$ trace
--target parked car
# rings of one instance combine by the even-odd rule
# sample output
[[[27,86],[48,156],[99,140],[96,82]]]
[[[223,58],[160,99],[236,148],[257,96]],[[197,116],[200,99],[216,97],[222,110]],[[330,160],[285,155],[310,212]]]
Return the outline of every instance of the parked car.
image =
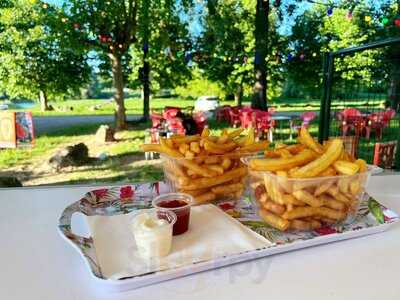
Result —
[[[9,108],[7,104],[0,104],[0,110],[8,110],[8,108]]]
[[[195,111],[200,111],[205,112],[212,111],[219,107],[220,106],[219,102],[219,98],[216,96],[201,96],[196,100],[194,105],[195,107]]]

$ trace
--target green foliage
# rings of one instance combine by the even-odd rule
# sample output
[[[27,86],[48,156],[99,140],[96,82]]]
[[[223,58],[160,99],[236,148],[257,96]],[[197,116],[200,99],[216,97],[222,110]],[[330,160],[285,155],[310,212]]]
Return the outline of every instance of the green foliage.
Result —
[[[194,99],[201,96],[208,95],[217,96],[223,99],[226,95],[224,90],[215,82],[208,80],[205,73],[198,70],[194,70],[193,74],[193,78],[189,81],[183,86],[178,86],[180,87],[175,88],[175,92],[180,96],[186,99]]]
[[[45,9],[41,2],[29,0],[10,0],[5,7],[0,8],[0,88],[6,91],[10,97],[22,97],[37,98],[40,91],[48,95],[55,97],[78,90],[80,86],[88,80],[89,74],[89,69],[84,55],[77,53],[63,36],[63,32],[58,31],[60,20],[60,13],[58,9],[49,6]]]
[[[153,93],[161,89],[170,89],[182,84],[192,75],[187,62],[185,56],[191,47],[191,42],[189,38],[188,25],[180,18],[178,9],[175,2],[167,0],[159,1],[143,1],[141,12],[138,21],[138,29],[137,42],[130,50],[131,59],[130,64],[132,71],[129,77],[131,87],[135,88],[139,88],[143,85],[140,79],[139,70],[143,65],[144,55],[143,47],[146,43],[149,47],[146,58],[150,66],[150,70],[151,88]]]
[[[296,18],[289,40],[288,52],[292,52],[296,56],[292,61],[286,61],[288,83],[285,89],[285,94],[289,95],[291,88],[295,87],[298,96],[305,92],[314,95],[319,95],[322,77],[322,53],[360,45],[373,41],[393,36],[399,33],[398,28],[387,28],[380,23],[380,18],[382,14],[389,17],[394,15],[394,6],[385,1],[374,10],[367,6],[364,2],[360,2],[351,7],[352,11],[352,18],[348,17],[349,5],[346,1],[340,4],[342,8],[335,8],[332,16],[327,16],[325,7],[316,5]],[[350,86],[357,84],[368,86],[375,78],[383,79],[387,66],[383,65],[384,49],[366,51],[343,57],[336,57],[335,62],[335,81],[337,86],[345,85]],[[367,14],[373,18],[371,22],[364,21]],[[305,55],[303,59],[299,58],[301,54]]]
[[[254,0],[240,1],[234,0],[216,2],[214,1],[208,1],[208,13],[204,22],[205,32],[198,42],[198,47],[202,54],[199,64],[200,68],[204,69],[208,79],[219,83],[227,94],[233,94],[238,92],[238,88],[242,87],[244,95],[250,96],[253,92],[254,77],[255,47],[256,42],[254,34],[255,20],[255,9],[256,5]],[[266,59],[267,81],[272,84],[268,85],[267,93],[269,98],[276,96],[279,93],[282,86],[283,76],[280,62],[276,54],[279,48],[285,47],[285,37],[278,34],[277,29],[279,25],[277,21],[277,17],[275,13],[271,13],[269,16],[270,25],[268,29],[269,44],[265,45],[267,55]]]

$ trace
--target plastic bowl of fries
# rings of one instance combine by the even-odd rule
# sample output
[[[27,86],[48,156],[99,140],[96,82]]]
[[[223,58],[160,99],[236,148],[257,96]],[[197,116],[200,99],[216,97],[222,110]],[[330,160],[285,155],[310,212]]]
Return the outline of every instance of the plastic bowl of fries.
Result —
[[[159,152],[161,155],[165,178],[172,192],[181,192],[189,194],[193,196],[196,204],[207,203],[218,200],[236,200],[241,197],[245,189],[245,181],[247,174],[247,167],[241,162],[241,158],[265,150],[268,146],[268,141],[255,142],[254,131],[250,130],[247,134],[242,135],[243,129],[234,130],[230,132],[224,130],[220,136],[214,136],[210,135],[210,131],[206,128],[201,135],[185,136],[176,135],[166,139],[160,138],[160,144],[152,144],[142,145],[142,151],[148,151]]]
[[[282,231],[291,230],[299,230],[304,231],[313,230],[340,222],[351,222],[358,210],[359,204],[365,195],[365,189],[370,173],[364,160],[352,158],[344,149],[342,139],[333,139],[322,145],[317,143],[306,130],[302,129],[299,136],[299,144],[291,145],[280,145],[273,150],[267,150],[263,157],[249,157],[242,160],[249,168],[249,184],[253,200],[260,217],[268,224]]]
[[[240,160],[240,156],[235,157],[231,156],[218,155],[206,156],[196,158],[196,162],[185,158],[179,159],[165,155],[161,155],[165,180],[170,187],[171,191],[186,193],[192,195],[195,199],[196,204],[200,204],[220,200],[239,200],[245,189],[245,181],[247,173],[247,168]],[[196,173],[191,169],[190,163],[195,163],[200,167],[205,169],[203,176]],[[215,171],[215,173],[208,172],[207,169]]]

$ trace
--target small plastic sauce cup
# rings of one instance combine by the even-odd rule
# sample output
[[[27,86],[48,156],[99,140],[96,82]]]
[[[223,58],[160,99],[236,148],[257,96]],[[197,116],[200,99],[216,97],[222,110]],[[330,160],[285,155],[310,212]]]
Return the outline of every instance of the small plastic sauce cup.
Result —
[[[177,220],[173,227],[173,235],[179,235],[184,233],[189,229],[190,213],[191,205],[195,202],[192,196],[187,194],[181,193],[167,193],[169,194],[164,194],[157,197],[152,201],[153,206],[157,209],[165,209],[173,212],[176,214]]]
[[[144,258],[150,259],[151,258],[164,257],[170,253],[172,242],[172,235],[173,227],[177,220],[175,213],[164,209],[164,210],[153,209],[140,212],[133,217],[131,225],[139,255]]]

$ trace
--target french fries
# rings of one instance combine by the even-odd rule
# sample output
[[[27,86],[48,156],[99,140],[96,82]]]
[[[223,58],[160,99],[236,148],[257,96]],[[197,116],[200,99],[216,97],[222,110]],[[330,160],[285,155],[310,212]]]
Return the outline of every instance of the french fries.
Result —
[[[322,145],[321,145],[315,141],[313,137],[309,134],[308,130],[304,127],[302,127],[301,126],[299,139],[300,143],[309,148],[313,150],[319,154],[321,154],[324,152],[323,149]]]
[[[245,189],[244,180],[247,174],[247,168],[241,163],[240,158],[246,155],[267,150],[269,143],[265,141],[256,142],[254,129],[247,130],[246,135],[243,128],[231,131],[225,130],[218,136],[212,135],[209,129],[205,128],[200,135],[186,136],[178,135],[174,135],[169,138],[161,138],[159,144],[145,144],[141,146],[142,151],[148,151],[162,153],[164,171],[165,177],[171,185],[173,190],[191,194],[195,199],[197,204],[207,203],[211,201],[222,199],[239,199]]]
[[[363,192],[367,177],[367,166],[364,160],[354,158],[345,151],[342,140],[338,139],[331,139],[322,146],[313,139],[306,129],[302,128],[299,133],[298,144],[288,146],[281,144],[264,152],[265,158],[258,158],[250,159],[248,163],[250,182],[250,187],[254,192],[254,197],[259,204],[259,215],[268,224],[280,230],[314,230],[326,225],[331,225],[337,223],[356,211]]]
[[[301,178],[315,177],[326,169],[336,161],[340,155],[343,148],[343,142],[339,139],[334,139],[326,150],[321,156],[307,164],[295,171],[291,175],[292,177]]]
[[[260,217],[267,223],[273,227],[274,227],[282,231],[284,231],[288,229],[290,224],[290,222],[264,209],[261,209],[259,212]]]
[[[338,160],[333,163],[333,166],[336,170],[338,172],[341,174],[346,175],[353,175],[357,173],[359,171],[360,167],[358,164],[343,160]]]
[[[306,149],[298,154],[288,158],[277,158],[255,159],[251,160],[249,165],[252,170],[263,171],[268,171],[289,170],[297,166],[303,165],[315,159],[315,154],[310,150]]]

